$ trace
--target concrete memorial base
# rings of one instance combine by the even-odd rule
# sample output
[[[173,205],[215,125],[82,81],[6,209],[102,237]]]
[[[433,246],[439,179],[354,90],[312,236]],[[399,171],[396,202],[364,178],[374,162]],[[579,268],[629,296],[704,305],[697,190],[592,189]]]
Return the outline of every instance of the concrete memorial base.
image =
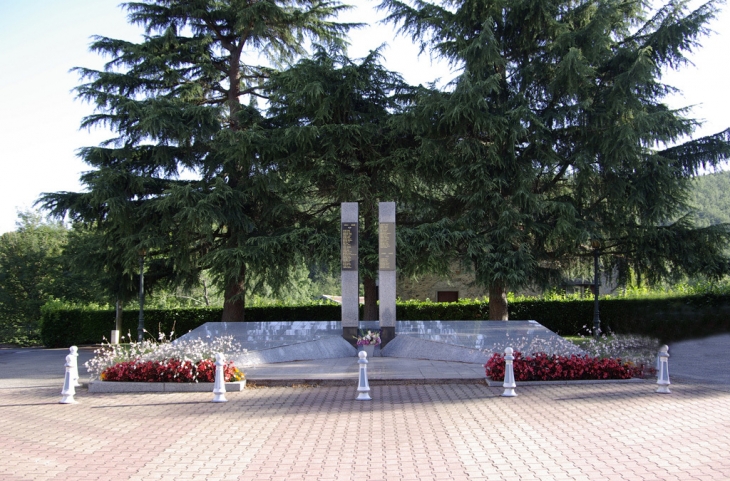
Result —
[[[357,343],[358,329],[357,327],[342,327],[342,338],[354,347],[357,347]]]
[[[384,357],[449,361],[484,364],[492,352],[503,352],[507,346],[526,355],[538,352],[566,355],[584,353],[581,349],[534,321],[396,321],[395,328],[381,330],[381,338],[392,336],[388,343],[381,346],[380,355]],[[339,321],[280,321],[282,322],[206,323],[179,339],[210,338],[221,336],[233,336],[242,346],[245,351],[230,359],[241,369],[253,365],[322,359],[355,357],[356,349],[343,335],[345,331],[357,333],[357,328],[343,328]],[[379,321],[359,321],[359,329],[380,329]]]
[[[385,326],[387,327],[381,327],[381,336],[380,334],[381,340],[382,348],[385,348],[388,344],[390,342],[395,339],[396,331],[396,327],[391,327]]]

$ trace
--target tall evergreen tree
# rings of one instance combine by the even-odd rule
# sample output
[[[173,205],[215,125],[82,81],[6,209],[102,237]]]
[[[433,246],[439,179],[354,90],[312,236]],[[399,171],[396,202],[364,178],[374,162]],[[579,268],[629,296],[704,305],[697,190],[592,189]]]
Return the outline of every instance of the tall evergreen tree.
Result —
[[[83,126],[107,125],[119,135],[100,146],[81,149],[81,157],[94,169],[81,177],[89,192],[44,194],[41,202],[56,215],[70,214],[75,220],[94,223],[110,241],[120,244],[126,253],[125,268],[132,273],[139,249],[152,259],[164,259],[175,282],[185,282],[195,278],[201,269],[210,269],[226,292],[222,321],[243,321],[246,289],[254,278],[282,281],[298,250],[289,248],[291,203],[287,201],[287,187],[281,180],[278,165],[267,163],[263,118],[253,100],[261,95],[259,86],[272,70],[247,59],[263,56],[273,65],[282,65],[303,52],[305,39],[338,46],[349,26],[329,20],[346,7],[333,0],[148,0],[125,4],[130,22],[144,26],[146,34],[140,43],[96,37],[90,49],[111,58],[104,71],[77,69],[88,82],[77,88],[79,97],[95,104],[98,112],[84,119]],[[192,172],[193,181],[180,178],[183,172]]]
[[[404,109],[408,102],[410,89],[400,76],[383,68],[378,50],[373,52],[357,63],[341,53],[329,53],[321,47],[311,59],[304,59],[288,70],[275,74],[268,85],[271,119],[278,129],[274,134],[294,181],[300,182],[299,227],[310,233],[308,242],[317,248],[310,254],[324,263],[339,258],[339,219],[341,202],[358,202],[361,219],[359,233],[359,268],[365,296],[364,319],[377,319],[378,231],[378,203],[388,201],[405,202],[413,190],[412,177],[400,167],[400,162],[395,153],[413,145],[412,137],[393,128],[393,117]]]
[[[700,139],[688,140],[698,122],[686,117],[686,110],[672,110],[662,101],[675,89],[661,82],[662,69],[682,67],[718,9],[715,1],[687,13],[684,1],[673,1],[650,13],[647,3],[621,0],[464,0],[438,2],[385,0],[380,7],[390,11],[389,19],[433,53],[445,58],[461,71],[446,92],[424,91],[406,125],[422,139],[413,169],[439,193],[432,225],[421,242],[424,253],[451,251],[473,267],[477,282],[489,289],[491,319],[508,319],[506,290],[558,277],[562,266],[577,256],[590,254],[591,241],[598,241],[605,259],[625,273],[629,267],[650,279],[703,271],[719,276],[728,271],[728,260],[721,251],[728,238],[727,225],[698,230],[686,215],[688,181],[701,167],[714,166],[730,155],[730,130]]]

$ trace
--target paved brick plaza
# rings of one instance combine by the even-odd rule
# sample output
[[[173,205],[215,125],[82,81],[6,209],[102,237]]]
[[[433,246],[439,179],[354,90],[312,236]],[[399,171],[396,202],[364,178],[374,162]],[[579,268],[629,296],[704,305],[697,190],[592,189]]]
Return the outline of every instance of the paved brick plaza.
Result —
[[[437,479],[504,480],[730,480],[730,393],[723,387],[675,383],[670,395],[655,394],[652,383],[518,387],[519,398],[500,398],[501,389],[478,384],[408,385],[372,386],[373,402],[355,402],[355,387],[268,387],[227,394],[228,404],[210,404],[211,394],[90,394],[82,387],[77,394],[78,405],[60,405],[60,383],[40,378],[23,383],[0,383],[0,480],[148,480],[157,479],[180,480],[433,480]]]

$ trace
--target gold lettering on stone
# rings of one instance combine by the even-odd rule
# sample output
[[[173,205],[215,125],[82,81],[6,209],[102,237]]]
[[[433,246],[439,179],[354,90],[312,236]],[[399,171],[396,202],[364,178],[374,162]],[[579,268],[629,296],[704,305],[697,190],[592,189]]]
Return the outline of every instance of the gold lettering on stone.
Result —
[[[341,270],[346,271],[357,270],[358,266],[358,223],[341,223]]]
[[[396,270],[395,255],[396,240],[395,233],[395,223],[389,222],[384,222],[379,224],[379,269],[382,271],[392,271]]]

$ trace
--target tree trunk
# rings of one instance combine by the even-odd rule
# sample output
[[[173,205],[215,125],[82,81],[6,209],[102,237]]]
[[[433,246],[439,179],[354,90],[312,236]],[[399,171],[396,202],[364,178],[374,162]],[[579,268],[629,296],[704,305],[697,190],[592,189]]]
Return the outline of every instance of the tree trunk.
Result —
[[[203,279],[202,282],[203,290],[203,294],[204,300],[206,307],[210,306],[209,296],[208,294],[207,283],[205,279]]]
[[[221,321],[224,322],[245,322],[245,291],[244,280],[242,279],[238,281],[230,280],[225,290],[224,297],[224,306]],[[235,298],[235,300],[233,296],[239,296]]]
[[[502,284],[493,284],[489,286],[489,320],[508,320],[508,311],[507,290]]]
[[[364,302],[365,300],[363,320],[379,320],[379,313],[377,301],[378,288],[374,278],[370,277],[363,277],[364,291]]]

